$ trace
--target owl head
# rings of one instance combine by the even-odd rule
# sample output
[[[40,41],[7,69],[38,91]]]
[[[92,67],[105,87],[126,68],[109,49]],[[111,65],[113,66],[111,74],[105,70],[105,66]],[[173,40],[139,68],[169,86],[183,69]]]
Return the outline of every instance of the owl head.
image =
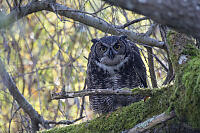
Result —
[[[127,36],[107,36],[100,39],[92,39],[93,45],[91,49],[95,55],[96,58],[95,58],[97,65],[104,68],[113,67],[119,67],[123,64],[128,60],[128,53],[127,55],[130,46],[128,45],[127,44],[127,39],[126,41]]]

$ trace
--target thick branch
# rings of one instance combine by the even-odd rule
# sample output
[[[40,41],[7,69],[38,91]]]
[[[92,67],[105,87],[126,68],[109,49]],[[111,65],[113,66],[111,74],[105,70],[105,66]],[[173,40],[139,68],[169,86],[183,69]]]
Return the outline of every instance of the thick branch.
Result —
[[[142,34],[136,33],[131,31],[118,28],[116,28],[116,26],[106,22],[106,21],[103,20],[94,16],[90,16],[93,14],[87,14],[84,12],[83,12],[69,8],[66,6],[56,3],[49,2],[48,0],[44,0],[42,1],[34,1],[30,3],[25,6],[20,8],[20,13],[17,9],[13,10],[12,11],[9,15],[5,16],[1,16],[0,23],[0,29],[7,27],[8,27],[16,21],[28,15],[29,14],[40,11],[45,10],[53,12],[55,12],[58,14],[82,23],[88,26],[90,26],[100,30],[104,32],[109,33],[115,35],[119,35],[124,34],[128,36],[130,40],[134,41],[135,42],[136,41],[143,44],[148,44],[148,45],[157,47],[161,48],[165,48],[164,44],[152,38],[145,36]]]
[[[39,123],[43,125],[46,128],[50,128],[46,121],[44,120],[42,116],[38,114],[38,113],[32,106],[24,97],[19,91],[17,87],[11,77],[6,70],[4,65],[1,59],[0,60],[0,75],[2,79],[3,83],[8,89],[10,93],[17,102],[22,109],[24,110],[24,112],[28,114],[31,119],[32,123],[32,127],[34,132],[40,129],[38,129],[39,127]]]
[[[52,101],[54,99],[64,99],[69,98],[80,97],[92,95],[134,95],[132,96],[136,95],[145,96],[143,97],[147,96],[151,96],[151,92],[152,93],[150,89],[134,89],[134,91],[118,89],[117,90],[109,89],[96,89],[86,90],[88,89],[79,91],[71,92],[67,92],[53,93],[51,97]]]
[[[152,128],[153,127],[157,125],[165,122],[175,117],[175,112],[171,111],[173,112],[168,113],[170,114],[165,113],[159,114],[161,115],[154,116],[151,118],[141,123],[137,124],[134,128],[130,129],[131,130],[127,133],[134,133],[143,132],[147,130]]]
[[[197,38],[200,38],[200,24],[199,26],[200,20],[200,7],[199,0],[184,0],[186,1],[180,0],[103,0],[117,6],[119,6],[125,9],[127,9],[146,16],[150,18],[156,22],[173,28],[181,32],[192,35]]]

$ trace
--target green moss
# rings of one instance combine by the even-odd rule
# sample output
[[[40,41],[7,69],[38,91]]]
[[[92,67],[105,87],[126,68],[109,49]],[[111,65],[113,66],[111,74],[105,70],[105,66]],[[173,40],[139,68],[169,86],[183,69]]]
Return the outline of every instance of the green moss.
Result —
[[[192,56],[198,56],[199,52],[199,49],[196,48],[194,44],[187,44],[184,48],[184,49],[182,53],[182,54]]]
[[[180,74],[177,75],[177,79],[176,90],[173,96],[172,100],[173,106],[175,109],[177,116],[183,121],[187,123],[194,128],[200,128],[200,116],[199,118],[200,110],[200,66],[200,57],[199,55],[195,57],[192,57],[192,59],[180,69]],[[184,70],[184,73],[181,74],[181,70],[183,72]]]
[[[192,39],[187,37],[186,35],[176,32],[171,31],[173,32],[169,32],[168,37],[168,41],[170,52],[170,57],[173,62],[173,66],[176,74],[175,81],[174,90],[175,90],[171,98],[170,102],[171,104],[169,110],[175,109],[176,114],[180,120],[188,124],[194,128],[200,128],[200,116],[199,118],[200,110],[200,58],[200,50],[195,47]],[[178,59],[181,54],[187,55],[189,57],[189,61],[187,63],[183,64],[178,64]]]
[[[89,133],[108,132],[115,133],[124,131],[133,127],[140,122],[141,122],[155,115],[159,114],[163,112],[168,108],[169,102],[169,97],[172,93],[172,89],[169,88],[172,86],[167,86],[152,92],[152,96],[149,100],[145,101],[146,102],[142,101],[135,103],[131,104],[131,105],[126,107],[120,108],[116,111],[112,113],[108,116],[108,114],[104,115],[102,115],[99,117],[93,120],[77,125],[73,125],[60,128],[56,128],[46,131],[42,132],[45,133],[59,133],[64,132],[77,133],[85,133],[85,132]]]
[[[168,33],[168,40],[170,55],[170,57],[173,62],[173,66],[176,74],[175,81],[174,90],[175,90],[171,98],[169,111],[174,109],[180,121],[188,124],[194,128],[200,128],[200,116],[199,118],[200,110],[200,58],[200,53],[199,49],[196,48],[192,39],[187,37],[186,35],[176,32],[173,31]],[[184,64],[178,64],[178,59],[181,54],[187,55],[189,59],[188,58],[189,61]]]

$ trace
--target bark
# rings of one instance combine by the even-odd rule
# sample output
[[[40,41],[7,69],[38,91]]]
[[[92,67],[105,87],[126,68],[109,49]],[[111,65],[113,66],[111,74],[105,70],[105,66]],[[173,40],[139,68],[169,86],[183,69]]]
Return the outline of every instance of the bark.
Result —
[[[121,95],[130,96],[130,95],[138,97],[137,96],[143,97],[147,96],[151,96],[152,94],[150,93],[152,93],[150,89],[146,89],[136,88],[132,90],[128,89],[127,90],[119,89],[115,90],[111,89],[98,89],[84,90],[72,92],[67,92],[53,93],[51,96],[51,100],[58,99],[63,99],[79,97],[94,95]]]
[[[175,29],[178,31],[183,32],[187,34],[189,34],[199,39],[200,37],[200,24],[199,26],[200,20],[200,1],[198,0],[147,0],[103,0],[105,1],[112,4],[137,13],[141,14],[150,18],[156,22],[161,24],[166,25]]]

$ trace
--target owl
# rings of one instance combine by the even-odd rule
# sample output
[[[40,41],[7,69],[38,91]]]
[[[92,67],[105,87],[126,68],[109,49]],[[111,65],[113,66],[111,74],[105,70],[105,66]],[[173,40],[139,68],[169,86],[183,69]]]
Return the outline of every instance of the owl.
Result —
[[[126,36],[108,36],[98,39],[92,39],[93,44],[91,48],[91,51],[88,58],[87,73],[86,83],[87,85],[87,89],[114,89],[112,90],[126,88],[132,89],[136,87],[147,87],[146,78],[146,69],[144,64],[141,58],[138,47],[135,44],[128,40]],[[89,98],[90,106],[93,111],[99,114],[110,112],[115,110],[119,107],[128,105],[134,102],[141,100],[141,98],[131,97],[133,96],[111,95],[90,95]]]

